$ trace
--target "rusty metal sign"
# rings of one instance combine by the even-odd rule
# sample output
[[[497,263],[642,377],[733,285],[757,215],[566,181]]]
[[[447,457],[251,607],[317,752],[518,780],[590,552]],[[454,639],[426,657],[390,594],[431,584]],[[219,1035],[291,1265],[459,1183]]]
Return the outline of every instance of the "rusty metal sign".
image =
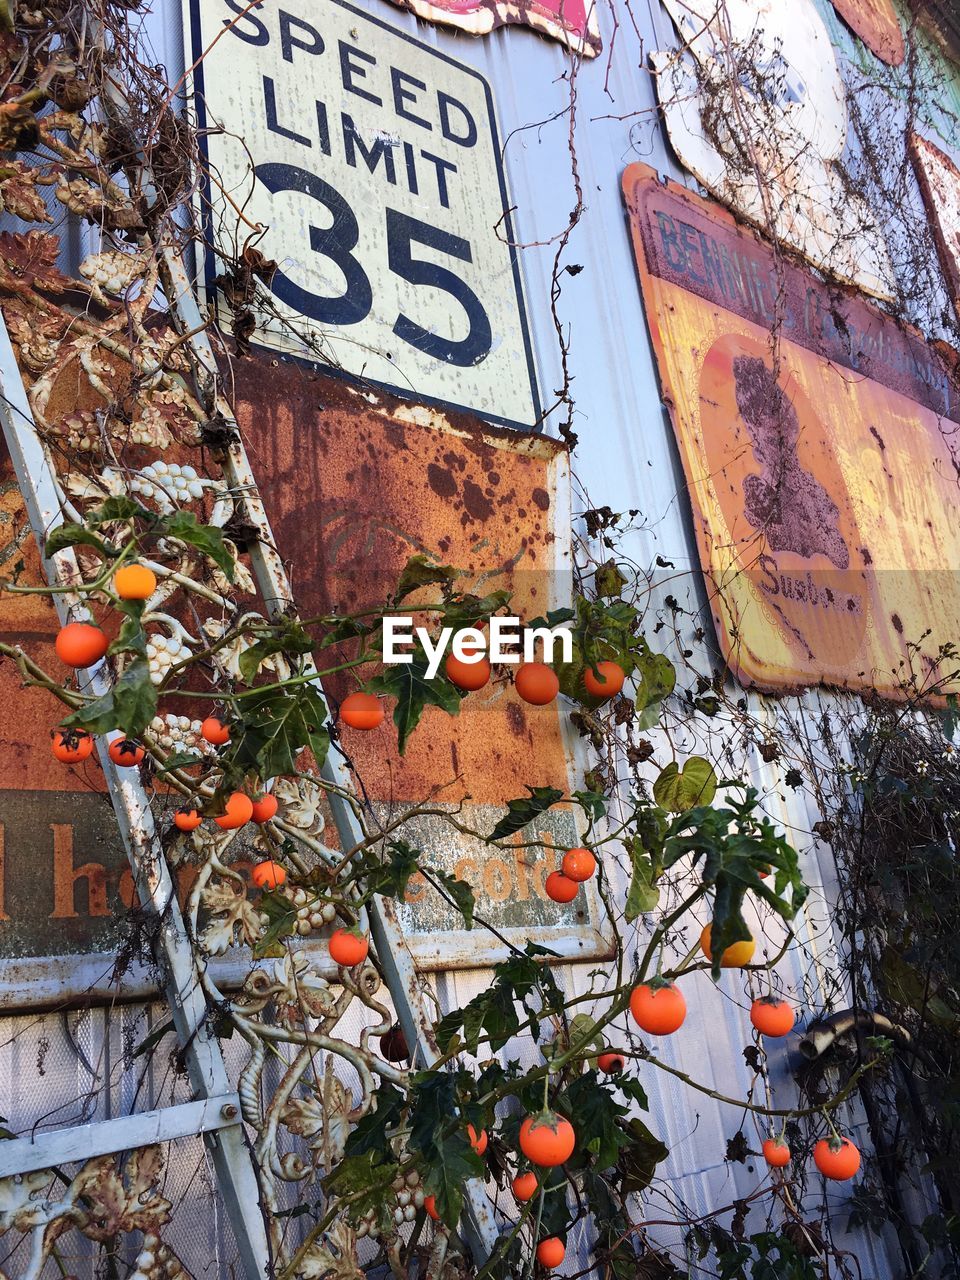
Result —
[[[812,0],[795,0],[788,5],[768,0],[678,0],[663,0],[683,41],[685,52],[663,51],[652,53],[658,96],[670,140],[682,164],[721,202],[831,276],[882,298],[893,296],[893,273],[884,238],[870,208],[837,165],[847,140],[846,92],[826,28]]]
[[[400,7],[410,9],[423,20],[449,26],[476,36],[487,35],[491,30],[508,25],[524,25],[563,44],[577,54],[592,58],[601,52],[602,46],[595,0],[433,0],[392,0]]]
[[[889,65],[898,66],[903,62],[905,55],[905,45],[897,13],[891,0],[833,0],[833,6],[840,17],[876,56]]]
[[[570,586],[570,496],[566,454],[556,442],[488,427],[466,418],[452,422],[430,408],[385,397],[374,407],[366,394],[292,363],[256,357],[235,361],[237,408],[282,553],[292,568],[300,611],[307,617],[338,602],[345,610],[387,593],[411,552],[428,551],[495,587],[513,588],[519,609],[535,615],[554,606]],[[0,1009],[151,994],[155,976],[135,961],[134,885],[96,759],[69,769],[53,760],[48,742],[55,711],[45,691],[23,687],[11,663],[0,664],[0,705],[18,709],[0,722]],[[396,756],[392,728],[346,739],[376,810],[384,815],[434,793],[439,803],[459,808],[463,823],[482,835],[491,831],[507,800],[525,793],[525,784],[572,787],[575,748],[556,708],[528,708],[503,684],[471,697],[456,720],[428,711],[402,759]],[[508,938],[536,940],[567,957],[607,955],[596,897],[586,892],[568,906],[546,898],[543,880],[578,836],[572,813],[559,808],[541,818],[535,834],[542,848],[493,848],[466,834],[451,842],[449,826],[421,818],[415,836],[433,863],[470,882],[477,896],[477,914]],[[503,957],[507,948],[485,929],[464,930],[462,921],[418,875],[397,910],[414,956],[423,969],[487,964]],[[41,581],[40,567],[12,472],[0,442],[0,571],[25,583]],[[0,596],[0,638],[28,645],[33,656],[52,669],[56,616],[43,596]],[[214,960],[218,981],[227,982],[240,963]],[[194,872],[183,866],[178,889],[185,899]],[[114,978],[118,955],[123,959],[123,978]]]
[[[206,253],[205,283],[222,321],[243,343],[256,323],[257,342],[419,400],[466,410],[503,425],[534,427],[540,412],[492,93],[481,74],[342,0],[294,0],[280,8],[243,6],[236,0],[192,0],[188,23],[194,58],[193,100],[204,134],[206,185],[199,206],[208,246],[219,246],[245,265],[232,275],[214,251]]]
[[[803,269],[785,264],[781,294],[771,251],[719,207],[672,184],[662,185],[647,166],[632,165],[622,178],[640,279],[663,389],[681,451],[702,562],[723,654],[741,682],[777,691],[818,683],[877,692],[897,700],[936,686],[941,645],[953,645],[960,628],[960,499],[955,481],[960,457],[960,402],[955,381],[933,348],[861,300],[831,290]]]
[[[953,302],[960,315],[960,171],[949,156],[927,138],[911,132],[908,138],[909,150],[924,200],[928,219],[933,232],[942,269],[949,284]]]
[[[383,604],[411,553],[426,553],[463,571],[465,590],[512,590],[514,612],[531,618],[569,601],[572,582],[570,491],[567,452],[557,441],[490,428],[464,416],[454,418],[386,397],[374,406],[355,388],[310,373],[295,363],[256,358],[234,362],[236,408],[281,554],[295,568],[294,591],[303,616]],[[567,957],[585,958],[609,953],[592,891],[567,906],[555,903],[544,893],[543,878],[558,865],[558,852],[579,840],[572,812],[558,808],[544,815],[535,834],[545,848],[491,848],[480,837],[492,831],[508,800],[525,795],[528,786],[576,787],[575,741],[557,704],[530,708],[503,678],[465,700],[457,718],[429,707],[402,757],[396,753],[396,732],[389,722],[374,732],[344,734],[347,752],[376,811],[385,815],[433,796],[437,805],[456,811],[467,832],[454,833],[442,819],[417,820],[417,840],[435,864],[472,884],[479,916],[512,941],[532,939]],[[487,930],[464,931],[461,918],[418,876],[398,911],[409,945],[420,963],[442,968],[485,963],[505,955],[507,949]],[[340,698],[355,686],[346,679],[326,686]]]

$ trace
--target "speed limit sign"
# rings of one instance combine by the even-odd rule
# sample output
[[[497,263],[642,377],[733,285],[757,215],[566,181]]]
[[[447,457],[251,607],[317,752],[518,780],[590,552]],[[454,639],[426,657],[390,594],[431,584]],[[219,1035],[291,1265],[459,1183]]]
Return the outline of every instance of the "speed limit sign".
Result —
[[[237,0],[194,0],[190,7],[194,103],[204,135],[206,176],[201,199],[206,249],[205,284],[227,328],[256,320],[255,341],[407,396],[467,410],[496,423],[529,428],[538,422],[539,404],[493,103],[488,83],[478,73],[342,0],[290,0],[285,8],[268,3],[251,8]],[[235,280],[223,289],[227,261],[240,259],[249,245],[272,264],[240,298]]]

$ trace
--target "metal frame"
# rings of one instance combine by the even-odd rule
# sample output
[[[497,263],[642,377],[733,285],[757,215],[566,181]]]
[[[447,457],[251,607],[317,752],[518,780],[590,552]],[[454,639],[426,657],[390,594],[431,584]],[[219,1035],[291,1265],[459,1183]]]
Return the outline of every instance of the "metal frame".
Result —
[[[135,771],[117,769],[109,758],[107,738],[99,737],[96,744],[143,910],[153,917],[156,929],[151,946],[164,975],[164,987],[192,1086],[200,1100],[221,1099],[231,1092],[221,1048],[209,1025],[207,1005],[171,877],[153,820],[149,799]],[[0,319],[0,421],[34,534],[42,554],[45,536],[63,520],[54,472],[37,432],[6,325]],[[256,1172],[237,1111],[230,1124],[205,1134],[231,1219],[245,1274],[252,1280],[265,1276],[270,1258],[262,1214],[250,1212],[250,1206],[261,1202]],[[72,590],[82,579],[72,548],[43,561],[49,582],[65,589],[53,597],[61,622],[88,618],[83,599]],[[95,696],[108,690],[110,676],[103,660],[81,675],[81,686]],[[66,1145],[76,1130],[65,1129],[55,1138]]]

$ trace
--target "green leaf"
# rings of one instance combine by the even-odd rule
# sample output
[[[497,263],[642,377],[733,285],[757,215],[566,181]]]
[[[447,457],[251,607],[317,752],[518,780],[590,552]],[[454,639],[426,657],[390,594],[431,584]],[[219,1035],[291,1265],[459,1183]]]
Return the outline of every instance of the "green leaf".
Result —
[[[624,1073],[615,1078],[615,1087],[629,1097],[644,1110],[649,1110],[649,1102],[645,1091],[637,1079]]]
[[[370,1152],[380,1155],[389,1149],[387,1131],[397,1126],[405,1107],[405,1098],[396,1087],[387,1081],[380,1081],[375,1092],[376,1106],[364,1114],[348,1136],[345,1149],[348,1156],[358,1156]]]
[[[239,713],[232,744],[224,756],[225,761],[239,767],[243,772],[254,771],[263,779],[295,773],[297,752],[309,746],[319,766],[325,758],[329,745],[329,735],[325,726],[328,710],[317,685],[310,683],[252,695],[238,700],[235,705]]]
[[[146,508],[135,500],[125,495],[114,495],[106,498],[100,506],[87,513],[85,518],[88,525],[99,527],[104,524],[125,521],[136,518],[154,524],[157,520],[155,513]]]
[[[83,525],[68,522],[55,527],[47,536],[44,543],[44,557],[49,558],[61,550],[78,545],[92,546],[105,558],[112,558],[116,552],[95,534]]]
[[[444,1072],[419,1074],[413,1078],[411,1093],[410,1134],[407,1142],[412,1151],[421,1153],[424,1163],[423,1185],[426,1192],[435,1196],[437,1210],[444,1222],[453,1229],[456,1225],[462,1209],[463,1189],[466,1182],[482,1175],[485,1166],[471,1148],[466,1132],[466,1126],[457,1119],[459,1104],[455,1076]]]
[[[556,1108],[574,1123],[577,1133],[577,1150],[580,1155],[588,1153],[594,1157],[595,1166],[599,1171],[608,1168],[615,1163],[621,1148],[628,1145],[631,1141],[622,1124],[629,1110],[616,1101],[609,1089],[599,1078],[595,1071],[590,1071],[576,1078],[556,1100]]]
[[[419,868],[420,851],[403,840],[395,840],[388,843],[381,856],[370,850],[362,864],[361,879],[364,886],[363,901],[368,901],[374,894],[394,899],[401,899],[404,895],[409,881]]]
[[[253,680],[263,662],[277,654],[283,654],[289,658],[296,656],[302,656],[311,652],[313,645],[311,638],[297,621],[291,620],[280,624],[276,633],[254,643],[245,649],[239,657],[238,664],[242,678],[248,683]]]
[[[621,1190],[624,1196],[645,1191],[652,1181],[658,1164],[668,1157],[669,1149],[655,1137],[639,1118],[632,1118],[625,1124],[629,1142],[618,1154],[617,1165],[621,1175]]]
[[[640,636],[637,648],[633,653],[637,678],[636,706],[639,712],[653,707],[672,693],[676,683],[676,672],[674,666],[664,654],[651,651],[645,640]]]
[[[423,869],[429,871],[431,876],[436,877],[450,896],[458,910],[463,917],[468,930],[473,929],[473,924],[475,905],[475,895],[470,885],[441,869],[433,867]]]
[[[449,565],[442,565],[430,560],[424,553],[417,553],[409,558],[400,576],[393,599],[396,604],[413,592],[424,586],[435,583],[452,584],[461,572]]]
[[[131,737],[138,737],[149,725],[157,710],[157,690],[150,680],[149,668],[145,660],[138,658],[128,666],[114,685],[103,695],[76,711],[63,722],[66,726],[86,729],[95,734],[102,734],[116,729]]]
[[[269,923],[261,936],[252,949],[253,959],[268,957],[281,957],[287,953],[280,944],[280,940],[293,934],[295,930],[297,918],[297,911],[288,898],[278,893],[271,891],[262,894],[258,906],[260,912],[268,916]]]
[[[122,624],[118,636],[110,645],[108,652],[112,655],[128,652],[133,652],[146,659],[146,634],[142,626],[141,617],[143,610],[142,602],[136,609],[123,609],[127,614]]]
[[[628,580],[618,567],[614,560],[609,560],[597,568],[594,576],[595,590],[598,597],[616,598],[620,596]]]
[[[488,843],[503,839],[515,833],[563,798],[563,791],[552,787],[528,787],[529,796],[509,801],[507,806],[508,812],[496,825],[490,835],[485,838]]]
[[[234,558],[225,544],[222,531],[215,526],[201,525],[193,514],[187,511],[177,511],[160,522],[167,534],[197,549],[210,558],[222,571],[230,583],[234,581]]]
[[[370,1148],[357,1155],[346,1155],[334,1169],[321,1182],[327,1194],[340,1198],[351,1196],[351,1213],[362,1217],[370,1208],[379,1209],[387,1197],[390,1187],[399,1167],[396,1162],[383,1163],[380,1151]]]
[[[600,821],[606,815],[606,798],[602,793],[586,790],[579,790],[572,793],[570,798],[579,804],[593,821]]]
[[[427,659],[419,645],[411,654],[412,662],[389,666],[379,675],[370,680],[365,687],[368,692],[385,694],[397,698],[393,719],[398,732],[398,749],[403,755],[409,737],[419,722],[426,706],[437,706],[451,715],[458,715],[461,700],[459,691],[448,680],[439,678],[427,679]]]
[[[625,908],[626,919],[631,922],[640,915],[653,911],[658,906],[660,891],[656,884],[658,874],[650,854],[646,852],[640,839],[636,837],[632,837],[626,842],[632,865],[632,877]]]
[[[681,771],[674,761],[662,770],[653,787],[653,798],[667,810],[677,813],[682,813],[698,805],[710,805],[716,795],[717,785],[716,773],[708,761],[701,757],[689,757]]]

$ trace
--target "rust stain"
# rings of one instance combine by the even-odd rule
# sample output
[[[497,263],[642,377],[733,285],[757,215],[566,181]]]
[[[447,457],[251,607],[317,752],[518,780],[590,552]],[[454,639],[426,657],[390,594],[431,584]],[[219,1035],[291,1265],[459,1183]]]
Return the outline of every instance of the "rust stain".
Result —
[[[375,398],[297,365],[256,354],[234,362],[236,412],[282,556],[293,571],[295,596],[302,616],[380,606],[389,596],[409,555],[422,551],[463,571],[462,587],[480,594],[501,588],[513,590],[517,613],[532,616],[545,611],[559,592],[552,519],[551,468],[564,449],[554,441],[492,428],[466,415],[446,415],[378,393]],[[389,722],[373,733],[346,733],[345,745],[374,800],[410,804],[434,792],[446,802],[469,798],[477,805],[500,804],[523,792],[525,784],[567,786],[567,768],[557,706],[536,710],[535,726],[504,677],[464,701],[457,719],[428,708],[403,757],[394,751],[395,730]],[[329,690],[339,700],[356,686],[352,677],[331,680]]]
[[[957,490],[960,396],[952,365],[937,349],[855,296],[830,290],[799,266],[786,265],[777,366],[769,348],[775,301],[765,283],[775,277],[770,251],[719,207],[669,183],[664,187],[646,165],[629,167],[623,181],[641,284],[664,393],[679,443],[695,517],[701,564],[711,586],[714,616],[724,653],[741,682],[779,691],[816,683],[878,691],[896,699],[907,695],[898,681],[904,659],[929,671],[928,683],[937,680],[938,650],[960,631],[960,588],[954,570],[960,556],[960,501]]]

